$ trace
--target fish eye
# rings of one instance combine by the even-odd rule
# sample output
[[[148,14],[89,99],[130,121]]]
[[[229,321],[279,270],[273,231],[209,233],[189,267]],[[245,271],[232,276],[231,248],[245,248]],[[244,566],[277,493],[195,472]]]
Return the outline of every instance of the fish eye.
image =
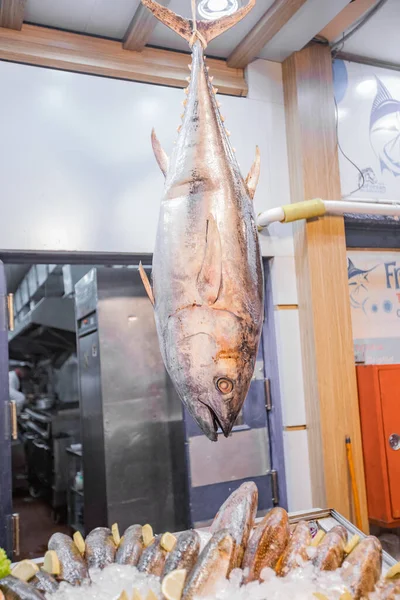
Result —
[[[224,377],[220,377],[216,382],[216,386],[219,391],[223,394],[227,394],[231,392],[232,392],[234,385],[233,381],[228,378]]]

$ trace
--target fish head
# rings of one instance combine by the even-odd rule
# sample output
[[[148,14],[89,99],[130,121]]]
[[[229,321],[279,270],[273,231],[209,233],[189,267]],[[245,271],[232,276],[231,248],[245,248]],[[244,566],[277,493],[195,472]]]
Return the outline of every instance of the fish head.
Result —
[[[243,405],[252,378],[259,336],[254,333],[254,325],[245,322],[228,311],[199,306],[182,310],[170,319],[168,342],[165,347],[165,361],[168,372],[183,402],[201,429],[210,440],[217,441],[217,432],[219,426],[224,435],[228,437]]]

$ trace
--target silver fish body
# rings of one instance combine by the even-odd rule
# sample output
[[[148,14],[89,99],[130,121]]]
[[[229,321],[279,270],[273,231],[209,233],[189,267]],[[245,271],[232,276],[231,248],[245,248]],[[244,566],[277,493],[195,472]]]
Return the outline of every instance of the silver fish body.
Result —
[[[165,564],[167,553],[161,545],[161,541],[162,535],[157,535],[151,544],[144,549],[138,563],[137,567],[140,572],[154,575],[160,577],[162,574]]]
[[[170,572],[177,569],[185,569],[188,577],[197,560],[200,553],[200,535],[194,530],[190,530],[184,532],[179,535],[175,546],[167,556],[162,575],[164,577]]]
[[[89,579],[89,576],[86,563],[82,557],[78,549],[73,541],[68,535],[60,533],[54,533],[49,540],[48,545],[49,550],[55,551],[59,560],[61,568],[60,579],[64,580],[73,585],[81,585],[83,581]]]
[[[137,524],[129,527],[125,530],[117,551],[115,559],[115,562],[119,564],[128,564],[132,566],[136,566],[139,560],[143,550],[142,527]]]
[[[202,430],[211,440],[216,441],[218,426],[228,436],[243,405],[253,374],[263,319],[263,277],[262,262],[252,198],[259,174],[259,154],[246,180],[242,176],[220,113],[214,89],[205,64],[203,48],[204,38],[193,42],[191,73],[182,125],[172,157],[168,159],[154,134],[152,140],[157,160],[166,177],[153,259],[153,292],[147,279],[144,283],[154,303],[156,323],[162,356],[170,376],[183,402]],[[184,36],[181,23],[186,21],[168,10],[168,18],[159,15],[163,9],[152,0],[142,0],[169,27],[174,18],[181,19],[174,29]],[[208,32],[205,24],[202,31]]]
[[[42,592],[46,592],[53,593],[59,588],[59,583],[54,576],[41,569],[37,573],[29,582],[34,588]]]
[[[234,540],[235,547],[232,556],[232,561],[231,568],[237,568],[241,567],[244,554],[254,525],[257,512],[258,498],[258,489],[254,482],[249,481],[244,483],[230,495],[220,508],[210,527],[210,532],[213,534],[223,529],[228,531]]]
[[[45,600],[45,597],[43,593],[29,584],[11,575],[8,575],[0,580],[0,591],[4,596],[5,600]]]
[[[207,596],[213,596],[217,586],[220,581],[226,578],[229,572],[235,547],[235,541],[226,529],[215,533],[201,553],[196,564],[187,578],[184,587],[181,600],[190,600]]]
[[[98,527],[91,531],[85,540],[85,556],[88,568],[93,568],[102,569],[114,562],[116,551],[116,547],[110,528]]]

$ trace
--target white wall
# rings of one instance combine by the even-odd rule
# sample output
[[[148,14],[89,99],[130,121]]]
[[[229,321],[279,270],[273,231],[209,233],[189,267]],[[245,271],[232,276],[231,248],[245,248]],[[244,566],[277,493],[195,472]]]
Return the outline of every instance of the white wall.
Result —
[[[183,91],[175,89],[0,62],[1,93],[0,98],[0,177],[2,198],[9,210],[0,222],[0,249],[73,250],[82,251],[149,252],[153,250],[163,178],[155,161],[150,144],[150,133],[153,125],[167,153],[171,151],[182,109]],[[244,174],[248,171],[254,158],[256,143],[260,146],[263,165],[256,202],[258,211],[287,197],[287,173],[282,173],[285,157],[282,107],[276,113],[274,104],[260,99],[220,97],[223,112]],[[270,240],[263,239],[263,251],[268,254],[271,246]],[[12,227],[18,215],[18,228]]]
[[[307,425],[305,410],[297,294],[292,229],[292,224],[283,225],[278,223],[272,225],[260,235],[264,254],[272,256],[272,282],[276,336],[277,338],[279,375],[283,417],[285,462],[289,510],[294,511],[310,508],[312,504],[307,430],[298,428]],[[269,154],[268,158],[269,188],[267,197],[261,197],[260,192],[256,198],[256,212],[270,208],[290,203],[290,196],[282,78],[281,64],[258,59],[250,65],[247,73],[249,88],[249,98],[263,104],[265,112],[270,115],[269,126],[266,132]]]
[[[153,251],[163,179],[152,153],[149,134],[153,125],[167,153],[171,150],[182,110],[183,91],[174,89],[0,62],[0,176],[3,211],[0,223],[0,250],[54,250],[146,253]],[[255,201],[256,212],[290,202],[281,65],[259,59],[248,68],[249,98],[221,97],[222,110],[244,175],[252,164],[257,143],[260,148],[263,163]],[[285,427],[306,425],[297,309],[281,310],[288,305],[297,305],[291,225],[277,224],[261,235],[262,254],[273,258],[273,285],[281,387]],[[288,431],[284,435],[289,505],[290,511],[311,508],[307,431]]]

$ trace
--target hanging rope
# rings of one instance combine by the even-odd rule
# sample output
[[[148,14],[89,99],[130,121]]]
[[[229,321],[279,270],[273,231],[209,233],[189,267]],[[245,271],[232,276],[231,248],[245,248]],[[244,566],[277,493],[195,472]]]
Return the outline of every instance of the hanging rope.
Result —
[[[196,0],[191,0],[192,17],[193,23],[193,33],[196,33],[197,31],[196,9]]]
[[[207,46],[207,42],[205,38],[200,32],[197,27],[196,12],[196,0],[191,0],[192,18],[193,25],[193,29],[191,38],[189,42],[191,48],[196,40],[196,39],[200,40],[200,41],[205,49]]]

